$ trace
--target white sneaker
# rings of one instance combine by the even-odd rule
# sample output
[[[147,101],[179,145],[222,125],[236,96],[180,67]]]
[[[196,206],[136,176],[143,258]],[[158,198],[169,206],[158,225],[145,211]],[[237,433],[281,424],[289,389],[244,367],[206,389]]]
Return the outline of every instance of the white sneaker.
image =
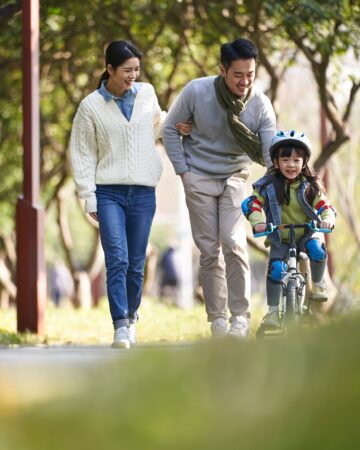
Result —
[[[281,328],[281,323],[280,319],[279,312],[278,310],[272,310],[267,313],[262,320],[261,325],[261,327],[265,330],[280,330]]]
[[[311,299],[321,302],[327,301],[328,297],[326,284],[324,280],[320,280],[322,281],[312,283],[312,290],[310,294]]]
[[[129,330],[129,338],[131,346],[136,344],[136,324],[134,323],[130,323]]]
[[[249,332],[249,320],[244,316],[232,316],[230,320],[231,325],[229,330],[228,335],[231,336],[243,339],[246,338]]]
[[[214,338],[224,337],[227,333],[228,326],[225,318],[220,317],[220,318],[215,319],[211,324],[211,333]]]
[[[127,326],[123,326],[116,329],[115,328],[114,334],[114,338],[112,346],[114,348],[129,349],[130,347],[130,342],[129,329]]]

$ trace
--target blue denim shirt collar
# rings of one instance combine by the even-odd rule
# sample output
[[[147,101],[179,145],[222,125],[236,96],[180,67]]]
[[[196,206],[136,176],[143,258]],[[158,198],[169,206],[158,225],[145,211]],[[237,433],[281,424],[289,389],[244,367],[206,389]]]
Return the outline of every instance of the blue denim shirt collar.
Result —
[[[128,122],[131,120],[132,113],[135,101],[136,96],[139,89],[140,89],[141,83],[134,83],[131,89],[127,91],[120,97],[112,95],[106,88],[107,80],[103,80],[99,89],[98,88],[98,92],[102,95],[106,102],[108,102],[113,99],[119,109]]]
[[[123,100],[130,96],[136,97],[135,96],[139,89],[138,84],[134,83],[131,89],[127,91],[120,97],[115,96],[108,91],[106,89],[107,80],[103,80],[100,87],[99,86],[98,91],[103,97],[106,101],[109,101],[113,99],[116,100]]]

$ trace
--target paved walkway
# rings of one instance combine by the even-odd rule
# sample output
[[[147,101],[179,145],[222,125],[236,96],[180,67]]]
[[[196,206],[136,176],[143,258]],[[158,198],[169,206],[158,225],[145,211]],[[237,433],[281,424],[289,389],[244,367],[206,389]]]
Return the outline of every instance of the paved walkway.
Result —
[[[120,358],[127,358],[151,348],[170,348],[173,350],[179,350],[187,348],[191,346],[193,342],[161,342],[153,343],[139,344],[129,350],[112,349],[110,345],[70,345],[48,346],[45,345],[31,346],[0,347],[0,370],[26,367],[30,368],[33,367],[38,368],[41,366],[51,366],[55,365],[59,366],[68,365],[83,367],[90,364],[95,364],[106,361],[117,360]]]
[[[112,349],[108,347],[94,346],[53,346],[49,347],[43,346],[23,346],[25,347],[0,348],[0,410],[9,411],[59,398],[64,398],[74,395],[78,389],[86,384],[87,375],[95,370],[105,362],[124,357],[124,353]]]
[[[9,347],[0,347],[0,370],[6,368],[10,369],[16,367],[26,367],[31,368],[32,366],[39,367],[39,366],[66,365],[78,366],[83,367],[84,365],[96,363],[107,360],[113,360],[123,356],[127,351],[112,349],[110,346],[100,345],[82,346],[29,346]]]
[[[174,350],[188,349],[191,343],[154,343],[138,345],[130,350],[112,349],[109,345],[57,346],[34,346],[0,347],[0,410],[11,411],[28,405],[32,405],[59,398],[70,397],[86,386],[92,377],[101,378],[101,369],[108,364],[111,371],[111,364],[122,359],[126,361],[133,357],[137,358],[140,353],[147,351],[151,348],[170,348]]]

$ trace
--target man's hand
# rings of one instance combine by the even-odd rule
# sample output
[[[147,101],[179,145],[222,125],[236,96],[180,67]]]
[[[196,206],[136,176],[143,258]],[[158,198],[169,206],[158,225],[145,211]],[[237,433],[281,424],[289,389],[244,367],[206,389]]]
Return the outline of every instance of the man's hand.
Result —
[[[190,121],[187,123],[176,123],[175,126],[180,133],[181,135],[186,136],[191,134],[192,130],[192,122]]]
[[[97,213],[96,212],[93,212],[89,213],[90,217],[94,219],[96,221],[98,221]]]
[[[181,172],[180,176],[182,180],[183,182],[184,180],[190,173],[190,171],[187,171],[182,173]]]

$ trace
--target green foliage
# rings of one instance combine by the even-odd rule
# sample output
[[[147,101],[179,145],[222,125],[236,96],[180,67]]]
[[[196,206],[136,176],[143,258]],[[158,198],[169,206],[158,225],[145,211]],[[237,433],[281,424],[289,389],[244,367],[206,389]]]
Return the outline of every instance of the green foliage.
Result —
[[[314,54],[319,53],[322,58],[337,54],[344,54],[351,46],[355,51],[358,57],[360,46],[359,42],[360,30],[360,23],[359,19],[360,7],[358,2],[350,2],[346,0],[333,0],[329,1],[317,0],[306,0],[294,1],[283,0],[276,2],[265,2],[265,8],[270,17],[275,18],[278,22],[287,31],[288,35],[296,41],[304,40]]]
[[[27,333],[21,334],[14,332],[8,332],[7,330],[1,329],[0,330],[0,346],[26,345],[36,345],[38,341],[37,340],[36,336]]]
[[[3,234],[10,234],[13,227],[13,221],[17,196],[21,194],[22,188],[22,145],[21,138],[22,134],[21,113],[21,69],[22,67],[20,58],[21,52],[21,16],[17,16],[12,17],[2,28],[0,35],[0,68],[2,75],[2,80],[0,84],[0,169],[1,173],[0,194],[0,228]]]

